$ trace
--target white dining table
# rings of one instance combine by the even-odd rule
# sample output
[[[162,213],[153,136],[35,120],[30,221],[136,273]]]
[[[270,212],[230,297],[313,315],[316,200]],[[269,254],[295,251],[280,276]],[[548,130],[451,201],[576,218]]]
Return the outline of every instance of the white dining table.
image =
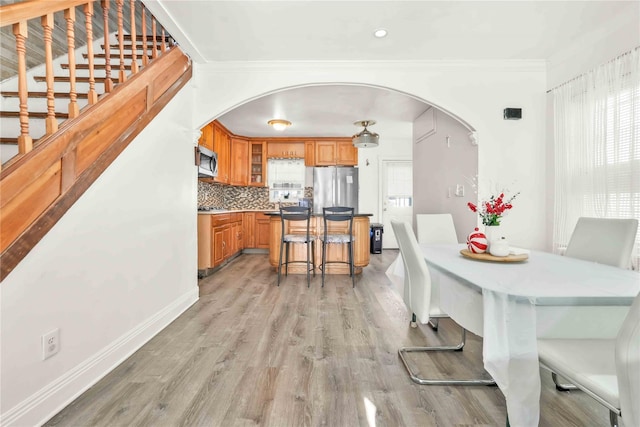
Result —
[[[539,251],[531,250],[527,261],[514,263],[482,261],[466,258],[459,253],[466,245],[432,245],[420,244],[443,310],[463,327],[483,337],[483,356],[484,368],[494,379],[506,398],[509,423],[515,427],[530,427],[538,425],[540,413],[540,373],[537,349],[537,338],[590,338],[614,338],[634,298],[640,291],[640,276],[637,272]]]

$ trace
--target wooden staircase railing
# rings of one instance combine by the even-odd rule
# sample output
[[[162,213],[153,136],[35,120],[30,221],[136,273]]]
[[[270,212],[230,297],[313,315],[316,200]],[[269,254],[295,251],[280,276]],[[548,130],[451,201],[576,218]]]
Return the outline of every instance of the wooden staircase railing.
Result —
[[[34,80],[46,82],[46,93],[47,113],[45,121],[46,129],[44,136],[51,135],[57,131],[59,124],[55,109],[56,92],[55,82],[67,82],[69,86],[68,94],[63,95],[69,99],[67,112],[69,118],[76,118],[80,112],[78,98],[87,99],[89,105],[96,104],[99,96],[96,83],[101,84],[103,89],[101,93],[108,94],[113,90],[114,82],[112,75],[112,45],[109,39],[109,24],[116,21],[118,42],[115,48],[118,52],[115,58],[119,59],[117,83],[122,83],[150,62],[146,48],[147,41],[153,41],[154,46],[159,41],[164,48],[159,47],[160,53],[165,53],[167,42],[173,46],[173,40],[166,36],[163,27],[157,28],[155,18],[149,14],[151,22],[151,33],[148,32],[147,15],[144,3],[134,0],[115,0],[115,8],[109,0],[94,1],[84,0],[26,0],[21,2],[0,7],[0,22],[2,27],[12,26],[16,43],[19,109],[20,130],[16,141],[18,145],[18,157],[27,153],[33,149],[34,144],[30,129],[30,119],[42,117],[29,110],[27,101],[29,97],[26,62],[27,54],[26,41],[29,33],[28,28],[41,24],[43,36],[42,45],[45,57],[45,76],[36,76]],[[67,76],[54,76],[52,45],[54,31],[60,31],[54,24],[54,16],[57,12],[63,15],[66,26],[64,34],[56,34],[58,39],[66,39],[68,63],[63,66],[69,71]],[[99,3],[102,14],[101,28],[104,39],[104,53],[93,53],[94,21],[93,23],[94,5]],[[76,9],[81,9],[85,22],[84,29],[85,39],[76,40]],[[87,52],[82,56],[88,63],[76,64],[75,48],[86,43]],[[88,92],[80,95],[77,90],[77,83],[88,83]],[[138,39],[142,39],[144,51],[139,61],[137,50]],[[88,77],[78,77],[76,70],[88,70]],[[130,17],[125,19],[124,12],[125,1],[129,7]],[[104,70],[104,77],[95,77],[96,69]],[[158,52],[154,49],[151,55],[151,60],[157,58]],[[104,58],[104,64],[96,64],[94,60]],[[137,24],[141,27],[141,35],[136,30]],[[125,47],[125,40],[134,40]],[[3,92],[2,96],[12,96]],[[141,19],[137,21],[139,11]],[[125,29],[127,19],[129,24]],[[8,135],[2,135],[6,140]]]
[[[125,0],[117,0],[119,55],[123,59],[124,41],[130,39],[132,48],[132,63],[125,67],[119,64],[118,84],[114,85],[110,72],[111,47],[108,36],[108,24],[109,0],[101,0],[105,31],[105,77],[100,79],[93,74],[95,56],[91,48],[91,18],[94,3],[86,0],[28,0],[23,2],[0,7],[1,26],[12,25],[16,38],[16,50],[18,54],[18,94],[20,107],[16,115],[20,121],[19,154],[5,164],[0,173],[0,282],[4,279],[110,164],[191,78],[192,69],[190,60],[165,34],[163,28],[156,34],[156,21],[151,17],[152,34],[146,34],[146,23],[142,23],[142,36],[133,29],[129,35],[124,33],[122,9]],[[26,77],[25,45],[27,22],[39,18],[43,26],[46,63],[46,92],[28,91]],[[55,92],[50,39],[54,12],[64,12],[68,45],[69,92],[59,95]],[[82,6],[86,19],[89,91],[85,95],[75,92],[75,43],[73,26],[76,6]],[[32,115],[46,118],[46,135],[33,144],[29,131],[29,120]],[[29,113],[26,100],[30,96],[45,96],[47,101],[47,113]],[[68,112],[55,112],[55,96],[69,98]],[[135,5],[141,3],[130,0],[132,28],[135,28]],[[147,51],[147,40],[162,44],[149,55]],[[88,99],[88,106],[80,112],[77,101],[81,97]],[[143,52],[139,59],[135,48],[141,38]],[[105,94],[98,96],[96,82],[102,82]],[[68,116],[68,120],[58,126],[58,118]]]

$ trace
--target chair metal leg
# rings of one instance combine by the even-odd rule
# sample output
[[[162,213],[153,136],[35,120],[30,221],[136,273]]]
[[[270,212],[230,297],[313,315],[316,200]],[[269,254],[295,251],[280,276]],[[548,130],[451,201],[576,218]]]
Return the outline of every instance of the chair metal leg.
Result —
[[[280,249],[279,259],[278,266],[278,279],[277,284],[279,287],[281,275],[282,261],[283,250],[284,242],[285,241],[281,240]]]
[[[310,253],[309,255],[310,247],[310,242],[306,241],[308,242],[305,242],[306,248],[306,266],[307,272],[306,270],[307,276],[307,281],[308,289],[310,286]]]
[[[563,391],[576,390],[579,388],[574,385],[569,383],[563,384],[559,383],[558,379],[558,375],[554,372],[552,372],[551,375],[556,388],[559,391]]]
[[[439,319],[437,318],[430,318],[428,323],[432,330],[437,331],[438,329],[439,323]]]
[[[494,380],[474,379],[448,379],[442,380],[421,378],[411,368],[406,357],[406,353],[415,352],[444,351],[460,351],[464,347],[466,340],[466,330],[462,328],[461,342],[459,344],[451,346],[408,347],[402,347],[398,352],[403,363],[412,380],[421,385],[479,385],[492,386],[496,384]]]
[[[327,242],[323,241],[322,246],[322,287],[324,287],[325,282],[325,278],[326,258],[326,243]]]
[[[285,242],[285,276],[288,276],[289,255],[289,254],[289,241]]]
[[[352,278],[352,287],[355,288],[355,274],[354,263],[353,250],[353,246],[352,242],[348,242],[349,248],[349,258],[350,270],[350,274]]]
[[[610,423],[611,427],[619,427],[618,414],[614,411],[610,410],[609,416],[610,420]]]

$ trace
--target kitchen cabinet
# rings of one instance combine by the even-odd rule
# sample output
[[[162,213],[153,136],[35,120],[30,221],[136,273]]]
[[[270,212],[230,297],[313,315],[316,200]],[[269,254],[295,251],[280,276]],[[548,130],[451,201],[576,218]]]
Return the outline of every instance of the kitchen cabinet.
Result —
[[[207,148],[212,151],[214,151],[213,146],[213,126],[210,122],[208,125],[204,126],[201,130],[201,135],[198,144]]]
[[[261,249],[269,249],[270,227],[270,217],[262,212],[256,213],[255,232],[255,247]]]
[[[303,141],[297,142],[271,141],[267,141],[267,158],[304,158],[305,152],[305,144]]]
[[[243,230],[244,244],[245,248],[255,248],[255,232],[256,212],[245,212],[243,218]]]
[[[227,131],[220,125],[216,122],[213,122],[213,151],[218,154],[218,175],[214,178],[214,182],[229,184],[230,166],[230,137]]]
[[[201,275],[211,269],[221,265],[244,249],[243,213],[225,213],[221,214],[198,214],[198,270]]]
[[[335,165],[342,166],[356,166],[358,162],[358,149],[353,146],[351,139],[344,139],[342,140],[319,140],[315,141],[315,151],[314,166],[331,166]]]
[[[229,185],[247,186],[249,177],[248,169],[249,167],[249,141],[244,138],[232,137],[230,141],[230,160],[231,158]]]
[[[304,156],[305,162],[305,166],[316,166],[315,161],[315,141],[306,141],[305,144],[305,152]]]
[[[269,216],[261,212],[244,212],[243,233],[244,247],[248,249],[269,249],[269,234],[270,236]]]
[[[265,149],[266,143],[263,141],[249,141],[249,179],[248,185],[253,186],[266,186],[266,156]]]

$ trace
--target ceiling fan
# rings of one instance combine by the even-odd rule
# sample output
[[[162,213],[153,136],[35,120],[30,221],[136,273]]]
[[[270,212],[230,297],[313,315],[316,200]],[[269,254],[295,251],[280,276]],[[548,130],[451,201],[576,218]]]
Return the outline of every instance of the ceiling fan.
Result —
[[[353,136],[352,141],[353,145],[358,148],[362,148],[377,147],[379,144],[379,134],[371,132],[367,129],[367,126],[372,126],[377,122],[373,120],[363,120],[354,122],[354,125],[359,126],[363,126],[364,128],[361,132]]]

